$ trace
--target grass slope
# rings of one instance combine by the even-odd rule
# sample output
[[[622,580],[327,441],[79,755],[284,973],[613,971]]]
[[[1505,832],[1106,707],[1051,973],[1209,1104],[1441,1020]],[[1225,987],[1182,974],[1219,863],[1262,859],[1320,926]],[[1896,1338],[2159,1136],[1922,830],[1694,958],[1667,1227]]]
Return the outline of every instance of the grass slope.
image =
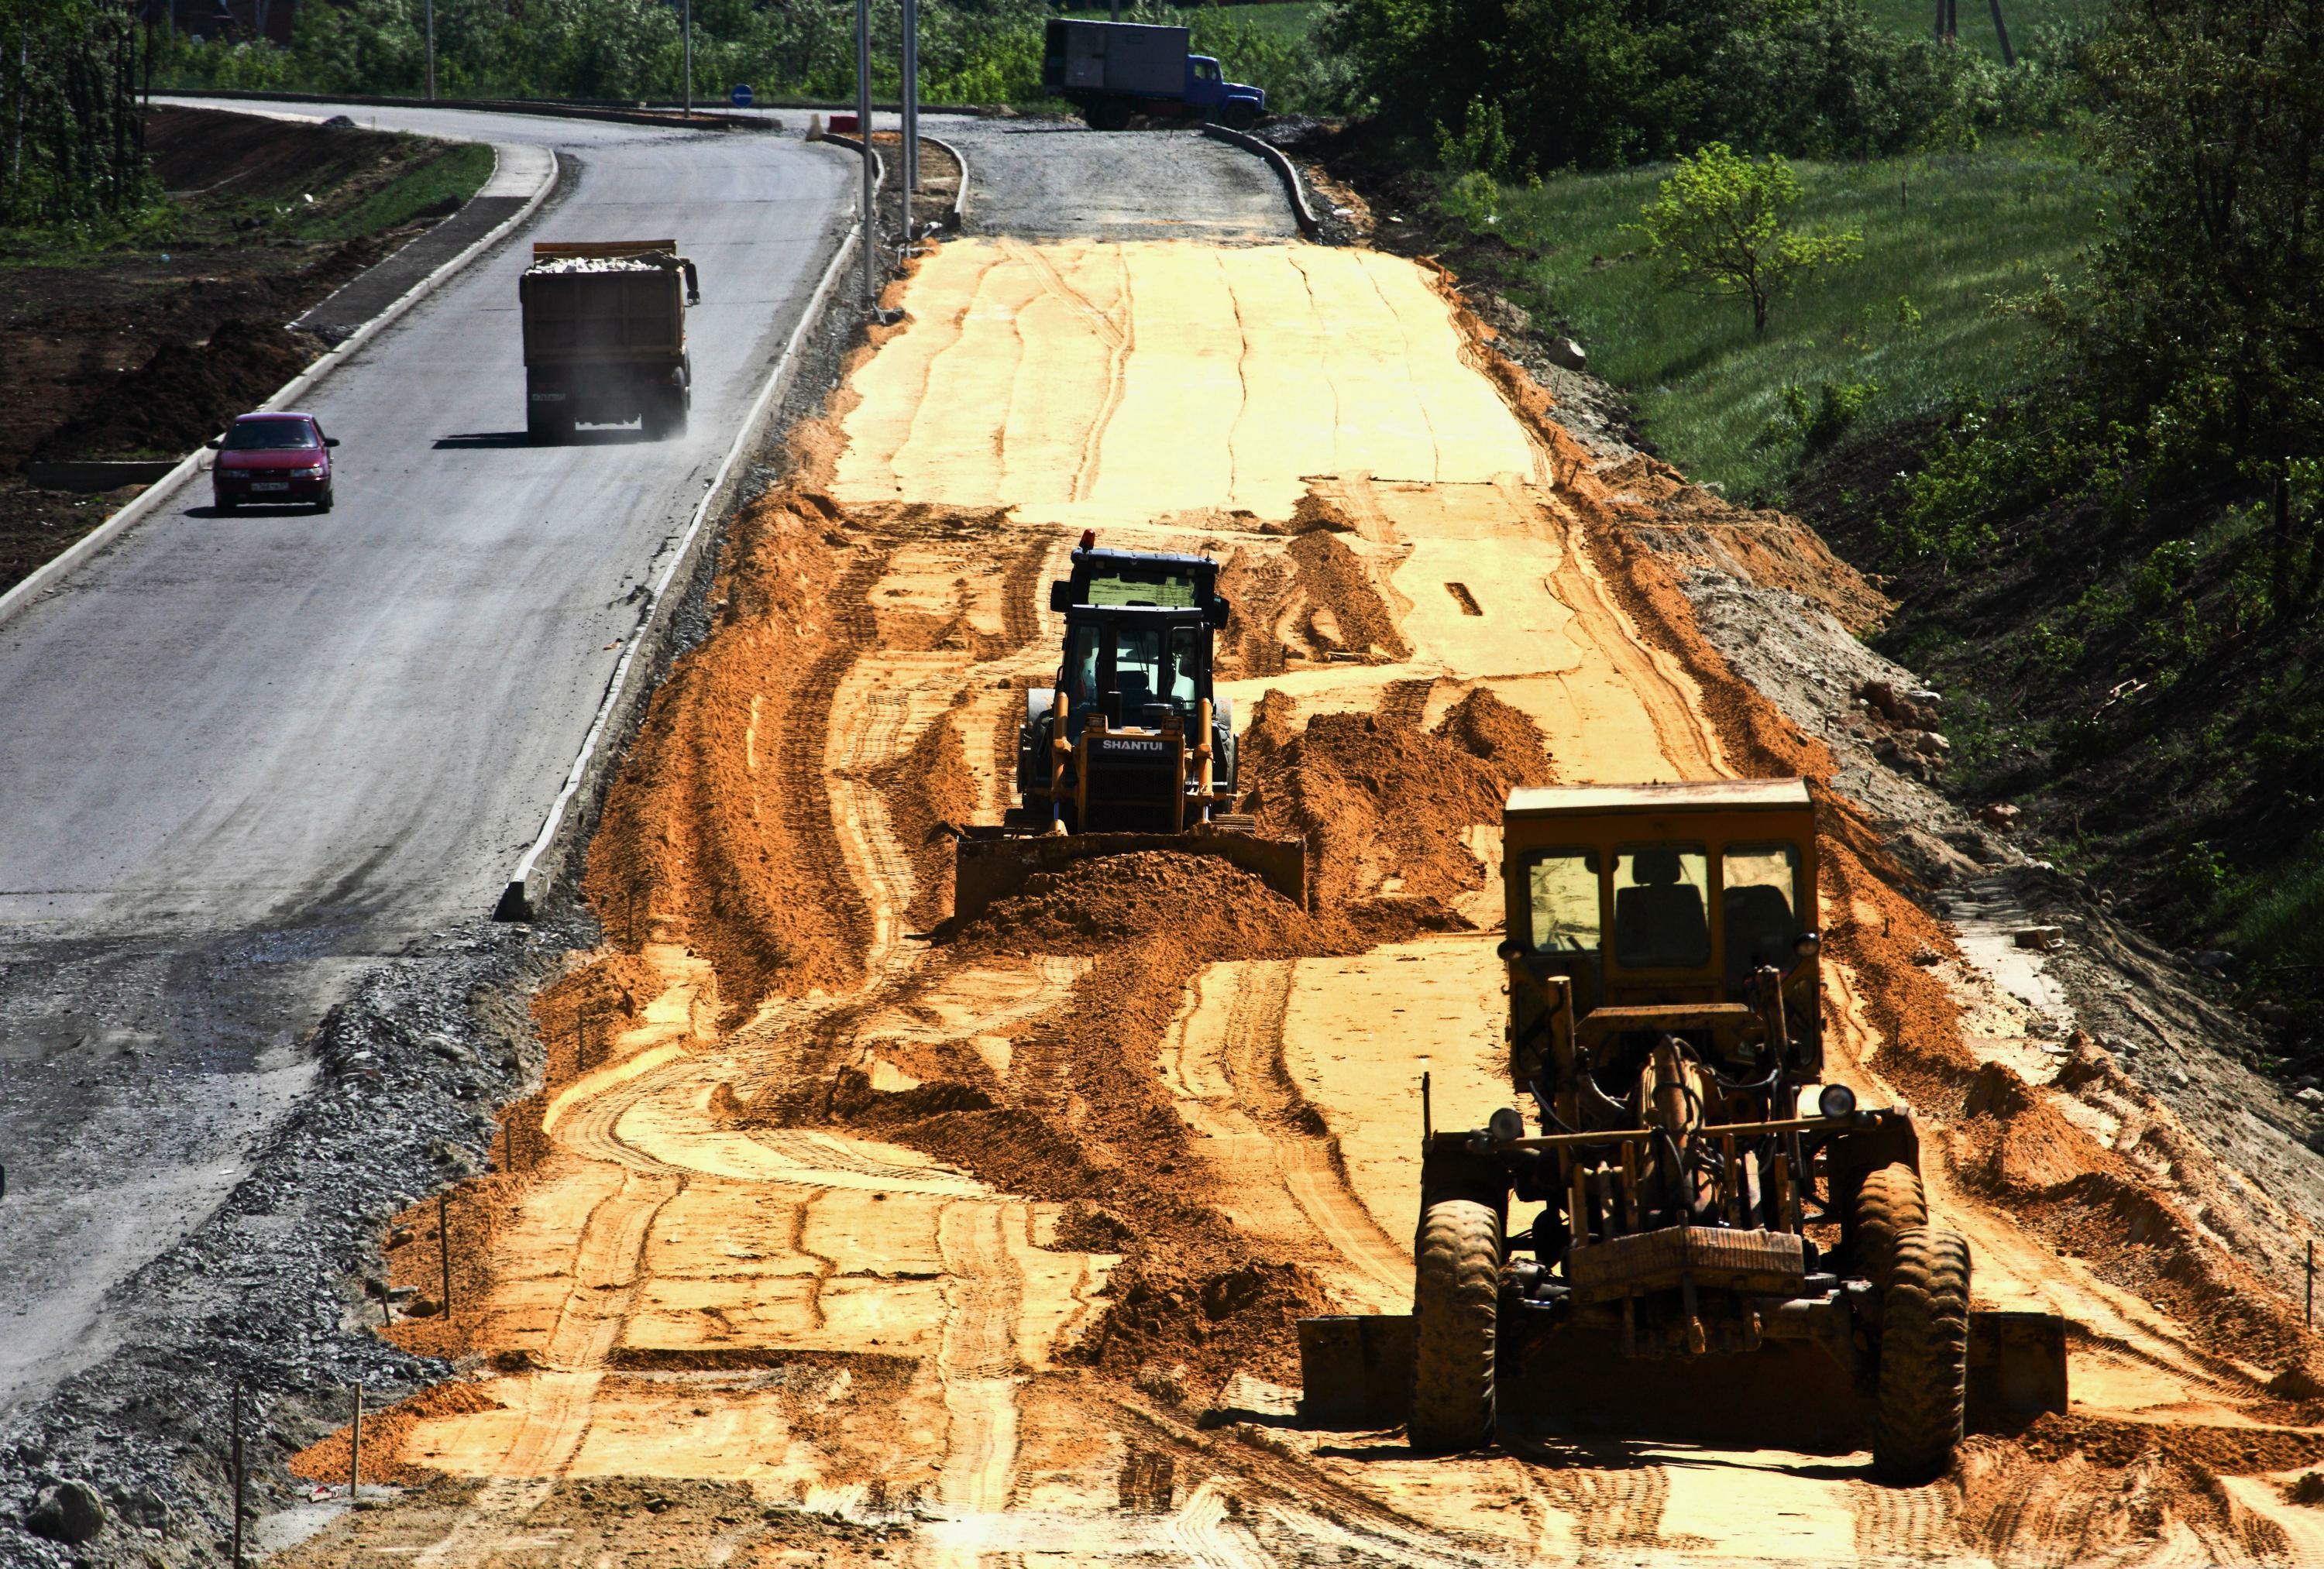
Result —
[[[2052,24],[2095,28],[2103,19],[2107,0],[2001,0],[2000,10],[2014,46],[2023,52],[2043,29]],[[1937,0],[1860,0],[1865,12],[1873,21],[1895,32],[1926,38],[1933,32]],[[1957,39],[1964,45],[1999,60],[1998,36],[1992,21],[1992,0],[1956,0]]]
[[[1973,152],[1865,164],[1794,164],[1806,193],[1794,217],[1804,229],[1861,229],[1866,258],[1776,304],[1765,338],[1754,337],[1747,305],[1672,294],[1658,287],[1637,235],[1625,231],[1667,170],[1655,168],[1557,179],[1536,189],[1506,188],[1492,226],[1511,243],[1538,252],[1514,293],[1526,307],[1564,320],[1591,354],[1593,370],[1630,391],[1643,427],[1669,459],[1696,479],[1718,482],[1739,500],[1779,497],[1804,447],[1798,436],[1770,438],[1769,423],[1786,413],[1785,390],[1873,385],[1854,421],[1858,430],[1940,410],[1956,387],[2012,385],[2023,380],[2037,338],[2034,325],[1994,302],[2040,287],[2046,273],[2070,274],[2095,232],[2105,185],[2058,139],[1998,142]]]

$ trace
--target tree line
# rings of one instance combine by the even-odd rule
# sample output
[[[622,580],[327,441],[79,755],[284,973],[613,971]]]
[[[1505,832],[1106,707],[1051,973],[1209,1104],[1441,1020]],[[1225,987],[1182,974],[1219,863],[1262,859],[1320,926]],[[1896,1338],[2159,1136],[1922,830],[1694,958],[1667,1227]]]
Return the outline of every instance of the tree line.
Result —
[[[134,97],[140,61],[135,14],[127,0],[11,0],[0,12],[0,132],[7,140],[5,170],[0,169],[0,225],[57,225],[120,215],[139,206],[149,196],[140,118]]]

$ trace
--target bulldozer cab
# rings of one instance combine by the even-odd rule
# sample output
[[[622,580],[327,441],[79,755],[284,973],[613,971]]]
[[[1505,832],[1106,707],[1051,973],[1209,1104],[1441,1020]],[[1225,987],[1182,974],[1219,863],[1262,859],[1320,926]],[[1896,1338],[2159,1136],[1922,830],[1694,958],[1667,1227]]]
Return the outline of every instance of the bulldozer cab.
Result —
[[[1091,713],[1102,714],[1109,729],[1137,728],[1157,730],[1174,723],[1183,729],[1195,721],[1199,704],[1212,695],[1210,625],[1199,610],[1083,606],[1068,609],[1066,637],[1057,687],[1066,699],[1066,739],[1078,744]]]
[[[1793,1081],[1812,1079],[1820,1069],[1817,941],[1812,932],[1817,870],[1812,804],[1803,782],[1794,779],[1519,789],[1511,794],[1503,820],[1508,933],[1502,953],[1529,983],[1511,986],[1512,1070],[1519,1087],[1572,1075],[1578,1060],[1604,1069],[1647,1040],[1674,1033],[1729,1067],[1769,1066],[1768,1053],[1790,1052]]]

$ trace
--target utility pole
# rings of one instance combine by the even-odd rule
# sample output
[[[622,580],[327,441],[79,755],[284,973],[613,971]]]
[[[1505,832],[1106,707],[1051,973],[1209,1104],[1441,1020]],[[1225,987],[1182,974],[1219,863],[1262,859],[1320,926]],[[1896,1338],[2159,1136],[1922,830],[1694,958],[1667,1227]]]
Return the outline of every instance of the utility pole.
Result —
[[[908,244],[913,237],[912,202],[920,187],[918,151],[918,0],[901,0],[903,34],[902,46],[902,208],[904,218],[901,240]]]
[[[856,0],[857,127],[862,147],[862,182],[859,212],[861,224],[862,308],[869,314],[878,308],[878,291],[875,276],[877,245],[874,199],[874,157],[872,140],[872,94],[870,79],[869,0]]]
[[[437,96],[436,56],[433,23],[434,12],[434,0],[427,0],[425,8],[426,17],[426,95],[429,101],[433,102]]]
[[[693,111],[693,55],[694,42],[691,18],[691,0],[684,0],[682,10],[684,38],[684,118],[690,121]]]

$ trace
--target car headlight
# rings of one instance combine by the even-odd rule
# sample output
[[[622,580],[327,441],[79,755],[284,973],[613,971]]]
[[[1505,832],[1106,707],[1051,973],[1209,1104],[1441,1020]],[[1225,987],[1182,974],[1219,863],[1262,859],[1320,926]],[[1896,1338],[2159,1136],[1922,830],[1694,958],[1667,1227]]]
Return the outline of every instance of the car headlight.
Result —
[[[317,479],[322,477],[324,471],[320,465],[310,465],[291,471],[291,477],[299,479]]]

